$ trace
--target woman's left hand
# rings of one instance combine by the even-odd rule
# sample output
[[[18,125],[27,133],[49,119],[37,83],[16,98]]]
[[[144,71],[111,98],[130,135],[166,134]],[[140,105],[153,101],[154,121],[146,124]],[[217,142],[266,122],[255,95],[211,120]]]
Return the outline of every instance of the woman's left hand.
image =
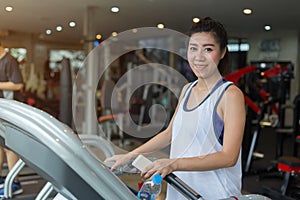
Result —
[[[157,160],[156,160],[152,163],[147,166],[141,174],[141,176],[142,176],[147,179],[148,178],[155,174],[160,174],[163,178],[167,175],[174,171],[176,169],[174,168],[176,159],[159,159]]]

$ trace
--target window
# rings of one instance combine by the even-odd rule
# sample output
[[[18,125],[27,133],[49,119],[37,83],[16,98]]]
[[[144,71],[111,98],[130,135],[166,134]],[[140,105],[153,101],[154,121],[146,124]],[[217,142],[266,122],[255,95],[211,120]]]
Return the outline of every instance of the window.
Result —
[[[228,45],[227,45],[229,53],[230,52],[238,52],[243,51],[241,52],[248,51],[249,51],[250,47],[250,46],[246,39],[229,39],[228,41]]]

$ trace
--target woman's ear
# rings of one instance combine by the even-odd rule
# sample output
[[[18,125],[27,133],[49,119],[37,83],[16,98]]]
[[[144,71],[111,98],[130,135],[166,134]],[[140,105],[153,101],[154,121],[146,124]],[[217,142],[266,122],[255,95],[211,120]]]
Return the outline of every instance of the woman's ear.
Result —
[[[223,59],[225,55],[228,50],[227,51],[227,47],[225,47],[222,52],[221,57],[221,59]]]

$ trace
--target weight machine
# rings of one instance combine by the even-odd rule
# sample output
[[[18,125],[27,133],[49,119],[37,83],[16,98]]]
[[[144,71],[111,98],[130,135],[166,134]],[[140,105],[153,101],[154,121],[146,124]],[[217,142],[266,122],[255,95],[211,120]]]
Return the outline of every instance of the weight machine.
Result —
[[[284,105],[290,94],[290,81],[293,76],[293,65],[289,62],[252,62],[250,66],[245,67],[235,72],[230,74],[225,77],[228,80],[233,82],[240,87],[240,80],[243,76],[248,75],[256,76],[256,79],[245,87],[252,88],[254,94],[257,98],[258,104],[248,96],[252,94],[247,94],[244,92],[245,101],[248,106],[256,115],[257,123],[252,138],[245,166],[244,173],[249,173],[253,155],[256,143],[258,139],[262,127],[266,126],[279,127],[283,127],[284,117],[284,111],[282,107]],[[276,159],[282,150],[282,143],[278,139],[276,148],[277,152]],[[272,82],[276,83],[278,87],[272,87]]]

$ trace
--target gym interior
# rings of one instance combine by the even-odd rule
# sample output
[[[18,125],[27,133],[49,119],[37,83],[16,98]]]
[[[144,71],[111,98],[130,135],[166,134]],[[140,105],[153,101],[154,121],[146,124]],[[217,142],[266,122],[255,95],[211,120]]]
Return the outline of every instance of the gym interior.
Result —
[[[130,163],[121,167],[114,171],[110,170],[111,165],[103,160],[114,155],[126,153],[145,143],[168,127],[176,108],[180,94],[184,85],[197,79],[188,63],[186,53],[187,32],[192,23],[198,23],[202,17],[210,17],[221,22],[227,30],[228,36],[227,50],[230,56],[230,66],[223,78],[232,82],[243,92],[246,110],[246,121],[241,149],[242,175],[242,187],[241,196],[227,198],[232,199],[284,199],[291,200],[300,199],[300,64],[300,16],[299,12],[300,2],[290,0],[280,1],[247,2],[235,0],[221,2],[216,0],[206,1],[192,0],[188,1],[170,0],[161,1],[151,0],[142,1],[48,0],[39,1],[29,0],[25,1],[1,1],[0,20],[0,42],[6,52],[17,60],[24,84],[17,97],[13,99],[0,98],[0,145],[13,151],[20,159],[10,171],[5,159],[1,175],[6,179],[3,185],[4,193],[1,199],[62,199],[137,199],[136,194],[144,180],[141,176],[139,170]],[[176,188],[188,199],[201,199],[201,195],[180,181],[171,178],[163,180],[160,195],[155,199],[165,199],[167,183]],[[168,146],[159,151],[147,154],[150,161],[169,157],[170,147]],[[14,194],[12,187],[13,181],[17,177],[23,188],[21,194]]]

